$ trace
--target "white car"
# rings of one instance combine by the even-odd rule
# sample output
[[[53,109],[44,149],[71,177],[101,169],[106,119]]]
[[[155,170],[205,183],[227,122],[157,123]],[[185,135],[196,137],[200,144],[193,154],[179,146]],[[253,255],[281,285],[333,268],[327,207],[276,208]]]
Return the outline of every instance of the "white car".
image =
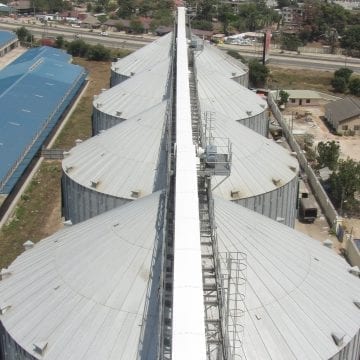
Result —
[[[99,34],[102,36],[108,36],[108,33],[105,31],[104,31]]]

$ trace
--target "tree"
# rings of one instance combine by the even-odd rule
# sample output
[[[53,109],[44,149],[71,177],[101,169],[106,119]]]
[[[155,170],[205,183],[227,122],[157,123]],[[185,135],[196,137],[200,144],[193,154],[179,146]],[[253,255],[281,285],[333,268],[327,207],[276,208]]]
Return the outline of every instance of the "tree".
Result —
[[[240,60],[241,62],[245,64],[246,62],[245,58],[241,55],[240,54],[240,53],[235,50],[228,50],[227,53],[229,55],[236,59]]]
[[[358,77],[357,77],[350,80],[349,85],[348,87],[351,94],[356,96],[360,96],[360,78]]]
[[[332,173],[330,176],[331,192],[331,196],[335,206],[340,207],[344,201],[354,201],[354,194],[360,190],[360,163],[349,158],[346,160],[339,160],[338,165],[337,171]]]
[[[269,70],[266,66],[261,63],[256,59],[251,59],[248,64],[249,66],[249,79],[252,85],[257,87],[264,86],[265,83],[269,74]]]
[[[67,50],[68,53],[74,56],[82,57],[86,57],[89,49],[89,45],[83,40],[82,39],[78,39],[74,41],[73,41],[68,45]]]
[[[317,162],[317,168],[322,169],[320,168],[327,167],[331,170],[336,170],[340,153],[340,146],[337,142],[333,141],[329,141],[325,142],[319,142],[317,148],[317,152],[318,154],[316,158]]]
[[[335,78],[331,79],[331,84],[334,90],[335,91],[341,93],[345,93],[347,89],[347,84],[345,78],[341,77],[333,77]]]
[[[340,68],[334,72],[334,77],[331,81],[331,84],[336,92],[344,93],[347,91],[351,75],[353,72],[351,69],[347,68]]]
[[[100,44],[96,44],[98,45],[92,46],[88,49],[87,56],[88,61],[89,60],[100,61],[106,61],[110,59],[111,55],[111,54],[110,50],[106,48],[102,45]]]
[[[136,5],[135,1],[131,0],[120,0],[118,1],[119,7],[117,13],[120,18],[129,18],[135,13],[136,9]]]
[[[344,67],[345,68],[340,68],[334,72],[334,76],[337,77],[343,77],[347,83],[348,83],[353,72],[351,69]]]
[[[57,36],[56,38],[55,45],[56,47],[61,49],[62,48],[64,47],[65,43],[64,37],[62,36]]]
[[[286,50],[292,51],[296,51],[299,49],[297,48],[303,45],[303,44],[299,37],[295,34],[285,34],[285,32],[282,36],[281,45],[281,49]]]
[[[289,94],[289,93],[283,90],[280,90],[279,95],[280,96],[279,105],[282,105],[287,103],[290,95]]]
[[[140,34],[144,32],[144,28],[142,24],[139,19],[132,19],[130,22],[130,24],[129,29],[131,33]]]
[[[19,40],[19,41],[23,42],[28,40],[29,36],[31,36],[31,35],[30,31],[23,26],[15,30],[17,36]]]
[[[350,54],[354,52],[358,55],[360,51],[360,25],[356,25],[350,27],[345,30],[340,40],[341,46],[346,49],[347,49]]]

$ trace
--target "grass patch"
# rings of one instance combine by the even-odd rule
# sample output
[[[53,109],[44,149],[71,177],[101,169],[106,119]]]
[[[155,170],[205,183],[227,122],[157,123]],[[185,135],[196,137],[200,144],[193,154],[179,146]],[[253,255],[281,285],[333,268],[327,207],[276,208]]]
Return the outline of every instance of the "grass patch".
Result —
[[[60,189],[61,161],[44,161],[19,201],[11,219],[0,231],[0,267],[7,267],[23,250],[22,244],[29,239],[35,242],[53,233],[54,229],[60,228]],[[55,227],[53,218],[57,219]]]
[[[333,72],[327,71],[323,71],[304,69],[297,69],[291,68],[291,69],[276,67],[278,66],[267,66],[270,70],[270,77],[269,86],[273,89],[289,89],[287,90],[300,89],[313,90],[331,94],[334,95],[331,84],[331,80],[333,77]]]

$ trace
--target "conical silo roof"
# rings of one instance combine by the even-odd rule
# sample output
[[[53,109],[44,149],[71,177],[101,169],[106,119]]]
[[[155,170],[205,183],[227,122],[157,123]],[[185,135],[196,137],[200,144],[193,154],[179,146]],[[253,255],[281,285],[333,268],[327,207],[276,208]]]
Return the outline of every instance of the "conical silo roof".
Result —
[[[117,74],[121,74],[125,77],[131,77],[149,69],[150,69],[155,65],[162,62],[167,59],[171,57],[172,32],[165,35],[145,46],[123,58],[119,59],[111,64],[111,71]]]
[[[229,202],[215,198],[215,214],[220,252],[231,252],[234,260],[238,251],[246,254],[246,260],[240,267],[246,278],[246,285],[244,289],[239,279],[237,292],[245,295],[244,317],[239,315],[240,325],[244,327],[242,346],[244,358],[265,360],[276,359],[336,359],[340,358],[356,360],[359,353],[358,341],[360,334],[360,308],[355,303],[359,304],[360,297],[359,286],[359,278],[349,273],[350,266],[337,254],[317,241],[272,220]],[[338,346],[333,339],[343,337],[343,343]],[[334,356],[342,350],[348,356],[342,357]],[[230,303],[230,308],[234,307],[235,303]]]
[[[67,154],[62,163],[64,174],[75,182],[93,191],[121,198],[132,200],[136,198],[145,196],[163,187],[166,179],[166,165],[164,137],[166,118],[167,101],[163,101],[158,104],[97,135],[74,147]]]
[[[196,62],[196,66],[200,68],[209,75],[215,72],[222,74],[226,78],[237,78],[243,76],[249,72],[249,68],[239,60],[227,54],[226,52],[219,49],[214,45],[212,45],[206,41],[202,41],[203,46],[197,51],[195,51],[194,55]]]
[[[228,117],[233,120],[241,120],[250,118],[263,113],[267,108],[267,103],[261,97],[250,90],[230,79],[223,76],[222,74],[215,72],[209,75],[206,70],[199,66],[197,67],[198,93],[200,103],[201,111],[211,111],[211,112],[227,114]]]
[[[230,176],[224,181],[224,177],[218,176],[212,177],[213,187],[216,187],[214,193],[228,200],[251,197],[261,194],[273,191],[285,185],[298,176],[299,166],[297,159],[292,156],[287,150],[272,140],[264,137],[244,126],[233,121],[223,114],[214,113],[212,123],[211,121],[212,134],[215,138],[215,144],[220,144],[225,145],[224,140],[230,139],[232,150],[232,163]],[[236,193],[235,199],[231,194]]]
[[[7,270],[9,275],[2,273],[3,279],[0,283],[1,322],[6,334],[2,334],[2,340],[7,343],[6,354],[12,359],[25,358],[24,350],[36,359],[77,360],[81,359],[106,360],[125,360],[138,359],[137,353],[141,343],[144,359],[157,360],[157,340],[158,308],[158,292],[160,273],[161,236],[162,220],[159,216],[162,202],[160,192],[150,196],[61,231],[43,240],[17,258]]]
[[[168,81],[170,60],[166,59],[143,72],[109,89],[94,97],[93,106],[93,121],[104,122],[103,130],[111,127],[106,125],[106,122],[115,119],[120,122],[144,111],[162,102],[168,96],[167,91],[167,85]]]

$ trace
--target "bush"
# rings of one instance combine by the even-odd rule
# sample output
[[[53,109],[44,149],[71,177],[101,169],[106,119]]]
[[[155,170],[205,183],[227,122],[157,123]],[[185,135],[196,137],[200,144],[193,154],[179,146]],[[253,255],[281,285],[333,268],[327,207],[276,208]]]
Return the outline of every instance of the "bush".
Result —
[[[350,80],[349,85],[348,87],[351,94],[356,96],[360,96],[360,78],[358,77],[357,77]]]

